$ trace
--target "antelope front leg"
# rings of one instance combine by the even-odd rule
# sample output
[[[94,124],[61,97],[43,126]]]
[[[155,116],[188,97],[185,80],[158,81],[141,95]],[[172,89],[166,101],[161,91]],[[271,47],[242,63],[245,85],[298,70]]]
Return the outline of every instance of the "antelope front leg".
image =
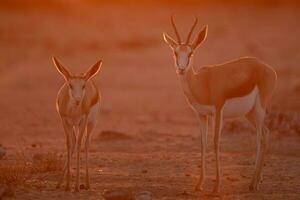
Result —
[[[207,116],[198,115],[200,128],[201,140],[201,171],[200,178],[196,186],[195,190],[203,190],[203,185],[205,177],[205,156],[206,148],[207,128],[208,120]]]
[[[57,184],[56,188],[60,188],[61,185],[66,175],[68,163],[68,154],[64,165],[63,172],[63,174]],[[71,156],[70,154],[71,158],[73,154],[75,149],[76,141],[76,136],[74,132],[74,131],[73,127],[71,132],[72,134],[71,150]]]
[[[91,122],[93,121],[89,122],[88,121],[87,128],[87,133],[85,143],[85,149],[86,165],[86,181],[85,179],[86,183],[86,189],[90,189],[90,184],[89,169],[88,154],[90,135],[92,131],[95,126],[95,122]]]
[[[80,162],[80,154],[82,139],[85,132],[86,126],[86,117],[80,122],[79,127],[79,131],[77,143],[77,153],[76,151],[77,155],[77,159],[76,174],[75,187],[74,191],[77,192],[79,192],[79,178]]]
[[[215,121],[215,128],[214,133],[215,131],[214,140],[215,155],[216,165],[216,182],[213,191],[213,193],[219,193],[220,191],[220,168],[219,151],[220,137],[222,125],[222,115],[221,110],[217,110],[216,112]]]
[[[66,168],[67,172],[66,185],[65,190],[70,190],[70,169],[71,151],[71,137],[70,139],[73,129],[73,127],[69,124],[68,123],[66,119],[62,119],[62,123],[64,128],[66,140],[67,153]],[[63,172],[62,176],[59,182],[58,183],[57,187],[59,187],[61,183],[64,178],[65,174],[65,172]]]

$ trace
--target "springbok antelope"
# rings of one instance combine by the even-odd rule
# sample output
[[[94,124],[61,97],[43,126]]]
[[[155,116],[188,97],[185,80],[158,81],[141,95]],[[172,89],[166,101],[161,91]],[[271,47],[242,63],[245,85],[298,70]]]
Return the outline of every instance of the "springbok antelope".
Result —
[[[89,69],[85,74],[77,75],[71,75],[66,68],[61,65],[56,58],[53,57],[53,61],[57,69],[65,79],[66,81],[59,91],[57,96],[56,105],[57,110],[61,118],[65,134],[67,150],[67,157],[62,176],[57,184],[57,188],[60,187],[64,179],[65,175],[67,175],[66,180],[66,190],[70,190],[70,161],[76,145],[77,149],[77,163],[76,174],[75,191],[79,191],[79,178],[80,156],[80,152],[82,140],[85,133],[85,154],[86,184],[85,188],[90,189],[90,183],[88,165],[88,159],[89,139],[92,131],[96,124],[100,103],[100,96],[96,85],[91,79],[100,69],[102,61],[98,62]]]
[[[217,65],[203,67],[196,73],[190,63],[194,53],[197,48],[206,38],[208,26],[206,26],[200,31],[191,44],[189,40],[198,21],[197,17],[185,42],[182,42],[172,15],[171,22],[177,38],[177,42],[164,32],[163,34],[164,40],[170,47],[173,51],[177,75],[186,98],[189,104],[196,113],[199,119],[201,135],[201,162],[202,164],[200,178],[196,186],[195,190],[202,190],[205,177],[205,158],[208,118],[212,118],[214,123],[214,144],[216,164],[216,180],[213,192],[218,193],[220,190],[220,171],[219,148],[219,143],[223,119],[239,117],[245,116],[256,129],[257,133],[257,153],[255,167],[255,172],[250,185],[249,189],[253,191],[257,190],[260,181],[263,162],[266,149],[268,134],[268,130],[264,123],[267,105],[269,102],[274,89],[277,78],[276,72],[272,68],[255,58],[245,57]]]

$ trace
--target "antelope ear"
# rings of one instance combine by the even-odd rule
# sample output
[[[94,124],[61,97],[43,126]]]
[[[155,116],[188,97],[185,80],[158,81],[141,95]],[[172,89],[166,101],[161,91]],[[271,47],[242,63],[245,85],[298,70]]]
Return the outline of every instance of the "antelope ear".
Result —
[[[98,73],[98,72],[100,69],[102,64],[102,60],[99,61],[90,68],[84,75],[85,80],[88,80]]]
[[[195,49],[206,39],[208,27],[207,24],[198,34],[197,36],[192,43],[192,45],[191,45],[193,49]]]
[[[163,33],[163,37],[165,42],[173,49],[179,44],[172,38],[167,34],[165,33]]]
[[[70,77],[70,74],[67,69],[64,68],[58,61],[55,57],[52,57],[53,62],[56,67],[56,68],[63,76],[67,81]]]

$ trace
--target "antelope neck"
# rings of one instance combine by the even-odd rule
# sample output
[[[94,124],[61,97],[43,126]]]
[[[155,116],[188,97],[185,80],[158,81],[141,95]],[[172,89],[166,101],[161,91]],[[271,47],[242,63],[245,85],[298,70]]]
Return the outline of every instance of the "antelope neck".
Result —
[[[187,94],[191,93],[190,88],[189,80],[188,80],[190,76],[194,73],[193,70],[192,66],[188,66],[185,70],[181,70],[177,69],[176,72],[180,82],[182,88],[184,93]]]

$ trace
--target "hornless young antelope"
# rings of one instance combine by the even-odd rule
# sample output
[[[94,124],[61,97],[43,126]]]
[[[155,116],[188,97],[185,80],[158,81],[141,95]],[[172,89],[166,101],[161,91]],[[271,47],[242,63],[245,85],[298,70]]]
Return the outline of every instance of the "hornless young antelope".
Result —
[[[189,33],[186,41],[182,42],[176,27],[172,15],[171,22],[177,37],[177,42],[165,33],[163,33],[164,41],[173,49],[176,71],[177,75],[182,87],[185,96],[189,104],[196,113],[199,119],[201,135],[201,154],[202,164],[200,178],[196,186],[196,190],[202,190],[205,177],[205,155],[208,118],[212,117],[214,124],[214,144],[216,164],[216,180],[213,192],[220,192],[220,171],[219,148],[219,143],[223,119],[239,117],[245,116],[257,130],[257,153],[255,167],[255,172],[249,188],[253,191],[258,189],[258,184],[260,181],[263,162],[266,149],[268,134],[268,130],[264,123],[267,105],[269,102],[274,89],[277,78],[276,72],[272,68],[255,58],[246,57],[237,59],[226,63],[212,66],[203,66],[196,74],[190,64],[194,53],[198,46],[205,40],[207,33],[207,25],[200,31],[192,43],[189,43],[192,33],[198,21],[197,17]]]
[[[92,131],[96,124],[100,103],[100,96],[97,87],[91,78],[99,71],[102,61],[98,62],[88,70],[85,74],[77,75],[72,75],[59,63],[57,59],[53,57],[53,61],[58,71],[62,74],[66,81],[58,92],[56,104],[57,110],[61,118],[65,134],[67,150],[67,157],[63,171],[63,174],[58,183],[56,188],[60,187],[64,179],[65,175],[67,175],[66,180],[66,190],[70,190],[70,161],[76,146],[77,160],[75,191],[79,191],[79,178],[80,156],[80,152],[82,140],[85,133],[85,152],[86,184],[85,188],[90,189],[90,183],[88,167],[88,157],[89,139]]]

